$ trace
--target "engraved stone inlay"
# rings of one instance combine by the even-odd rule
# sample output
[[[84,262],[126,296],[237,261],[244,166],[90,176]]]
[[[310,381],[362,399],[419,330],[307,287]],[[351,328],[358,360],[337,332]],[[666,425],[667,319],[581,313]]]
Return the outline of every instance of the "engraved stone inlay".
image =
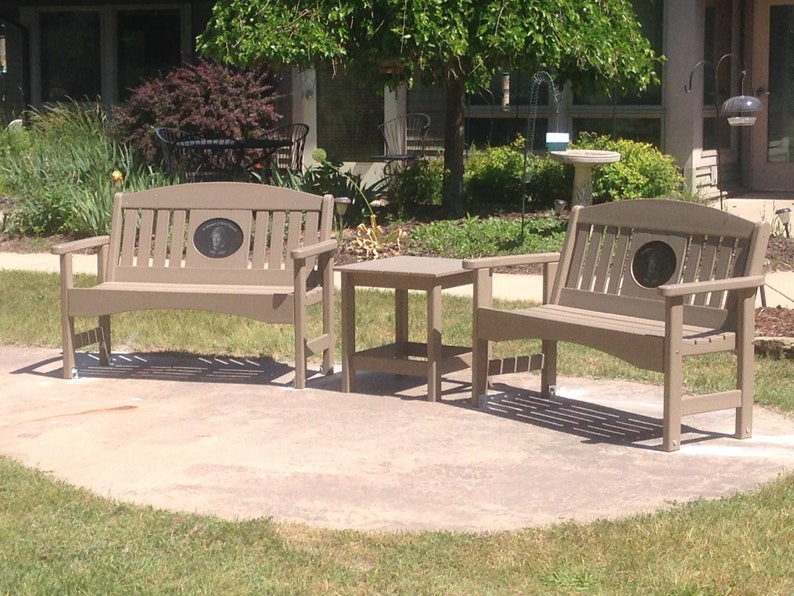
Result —
[[[217,259],[231,256],[239,250],[243,242],[243,232],[239,225],[231,220],[223,218],[213,218],[202,223],[195,231],[193,241],[197,251],[204,256]]]
[[[668,282],[675,272],[677,263],[674,250],[666,243],[658,240],[645,243],[635,254],[632,264],[632,273],[634,278],[639,285],[646,288],[656,288]]]

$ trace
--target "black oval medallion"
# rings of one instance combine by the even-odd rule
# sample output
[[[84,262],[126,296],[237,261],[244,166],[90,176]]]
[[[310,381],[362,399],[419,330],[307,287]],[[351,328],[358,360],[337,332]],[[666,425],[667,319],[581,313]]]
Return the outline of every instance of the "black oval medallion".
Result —
[[[632,264],[632,274],[637,283],[646,288],[655,288],[666,283],[675,273],[677,262],[674,250],[666,243],[658,240],[649,242],[640,247],[635,254]]]
[[[239,250],[243,242],[243,231],[235,221],[223,218],[215,218],[203,222],[195,231],[193,239],[194,245],[199,253],[209,258],[226,258]]]

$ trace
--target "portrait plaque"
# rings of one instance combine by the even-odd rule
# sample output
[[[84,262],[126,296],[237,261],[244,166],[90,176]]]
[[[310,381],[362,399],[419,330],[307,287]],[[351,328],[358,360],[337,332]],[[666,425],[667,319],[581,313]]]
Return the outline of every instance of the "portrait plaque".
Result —
[[[646,243],[636,252],[632,264],[632,273],[634,278],[639,285],[646,288],[655,288],[668,282],[675,273],[677,263],[674,250],[666,243],[658,240]]]
[[[232,255],[239,250],[243,242],[243,231],[235,221],[223,218],[213,218],[204,222],[195,230],[193,240],[196,250],[205,257],[217,259],[224,258]]]

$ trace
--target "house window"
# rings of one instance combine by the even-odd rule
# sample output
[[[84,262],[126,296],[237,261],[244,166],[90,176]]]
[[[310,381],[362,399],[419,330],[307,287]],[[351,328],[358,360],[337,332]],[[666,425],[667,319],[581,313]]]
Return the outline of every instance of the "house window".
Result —
[[[328,68],[317,68],[317,145],[327,151],[328,159],[352,161],[371,161],[373,155],[383,154],[383,139],[377,127],[383,123],[384,113],[383,96],[374,91],[372,85],[357,81],[355,77],[340,71],[334,73]]]
[[[180,63],[181,57],[180,26],[180,14],[177,9],[171,10],[123,10],[118,12],[118,97],[124,101],[129,97],[130,89]]]
[[[20,7],[20,19],[24,27],[31,32],[31,103],[35,105],[64,100],[94,100],[101,96],[107,106],[124,101],[129,95],[129,89],[158,74],[180,64],[184,55],[189,58],[193,52],[191,29],[191,5],[183,4],[151,8],[132,9],[103,4],[71,10],[53,8]]]
[[[52,102],[68,100],[96,99],[101,93],[100,41],[100,21],[98,12],[85,12],[52,12],[42,13],[40,23],[41,57],[41,93],[43,102]]]

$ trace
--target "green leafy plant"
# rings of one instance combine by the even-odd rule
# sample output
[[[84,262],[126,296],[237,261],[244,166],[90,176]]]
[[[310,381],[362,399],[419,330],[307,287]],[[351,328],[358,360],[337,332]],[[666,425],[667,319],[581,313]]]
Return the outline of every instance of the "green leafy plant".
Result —
[[[11,233],[33,236],[46,236],[58,233],[76,236],[102,234],[108,231],[113,195],[120,190],[134,190],[164,183],[164,177],[157,172],[137,164],[130,150],[110,139],[106,133],[106,115],[100,105],[58,104],[40,111],[32,110],[26,114],[27,125],[24,129],[16,128],[0,132],[0,145],[5,153],[0,169],[4,190],[12,197],[13,205],[6,229]],[[113,176],[117,170],[120,176]]]
[[[465,165],[464,179],[467,204],[474,206],[484,204],[495,204],[515,207],[521,204],[523,190],[522,185],[522,178],[524,161],[523,150],[524,140],[519,137],[511,145],[492,147],[480,150],[474,148],[470,150]]]
[[[384,178],[383,195],[390,203],[396,205],[399,218],[403,218],[406,211],[410,211],[412,207],[425,206],[437,206],[441,204],[441,192],[444,168],[443,159],[439,158],[416,159],[403,167],[394,169]]]
[[[651,144],[624,139],[614,140],[607,136],[581,132],[575,144],[576,148],[616,151],[622,155],[620,161],[593,169],[593,191],[594,201],[601,202],[639,198],[657,198],[681,196],[684,188],[684,178],[673,157],[662,153]]]

